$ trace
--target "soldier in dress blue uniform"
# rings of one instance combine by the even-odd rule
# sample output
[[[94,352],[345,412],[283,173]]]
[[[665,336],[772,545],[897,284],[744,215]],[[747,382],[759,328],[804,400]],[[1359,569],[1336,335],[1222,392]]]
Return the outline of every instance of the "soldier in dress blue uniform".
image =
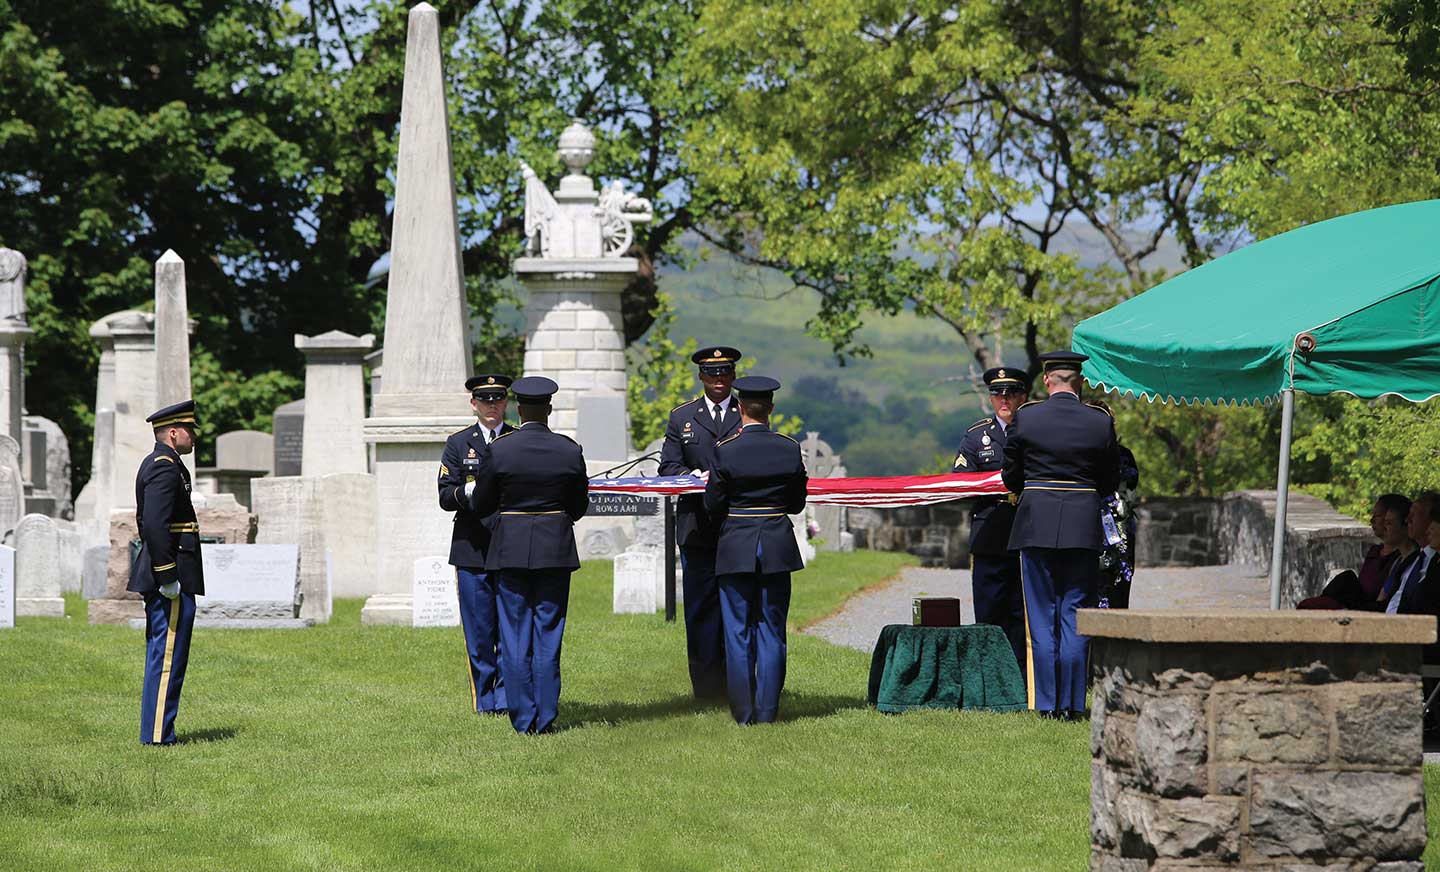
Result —
[[[1009,490],[1020,494],[1009,545],[1020,552],[1028,647],[1027,691],[1031,708],[1058,716],[1080,716],[1085,710],[1087,640],[1076,631],[1076,609],[1096,605],[1099,576],[1098,559],[1104,543],[1101,525],[1101,499],[1115,491],[1119,480],[1118,444],[1112,418],[1103,411],[1079,401],[1081,363],[1089,357],[1068,350],[1042,354],[1047,400],[1028,403],[1017,410],[1007,434],[1002,477]]]
[[[187,665],[196,607],[195,596],[205,594],[197,517],[191,502],[191,480],[180,456],[194,451],[196,422],[194,401],[188,400],[161,409],[145,419],[153,426],[156,443],[153,451],[142,461],[136,477],[136,514],[141,548],[132,565],[127,590],[143,595],[146,618],[146,654],[142,693],[140,740],[142,744],[175,744],[175,722]]]
[[[568,437],[549,431],[550,397],[559,389],[555,382],[545,377],[524,377],[513,382],[521,426],[497,438],[489,447],[488,462],[482,463],[470,499],[470,510],[480,517],[495,515],[484,569],[495,578],[499,605],[500,665],[511,723],[519,734],[549,732],[557,716],[560,691],[560,659],[571,573],[580,566],[572,526],[588,509],[588,477],[581,447]]]
[[[773,392],[781,386],[777,379],[749,375],[734,381],[740,402],[742,425],[737,433],[717,444],[704,497],[704,508],[719,526],[715,566],[723,619],[727,689],[732,716],[741,725],[776,721],[786,665],[786,623],[791,592],[791,572],[805,568],[788,515],[804,511],[808,478],[798,442],[770,430],[768,424],[773,407]]]
[[[706,511],[702,494],[689,494],[678,498],[676,517],[676,540],[680,549],[688,663],[693,693],[697,699],[719,699],[726,694],[725,650],[718,590],[715,579],[716,528]],[[691,356],[697,365],[704,393],[696,399],[682,404],[671,411],[658,468],[659,475],[701,474],[712,469],[714,446],[740,428],[740,409],[731,391],[740,350],[726,346],[707,346]]]
[[[467,648],[472,705],[480,713],[503,713],[506,709],[505,691],[498,664],[497,600],[494,582],[484,568],[492,520],[472,513],[465,493],[472,489],[491,442],[513,429],[504,419],[511,377],[498,374],[483,374],[465,381],[478,422],[448,437],[440,465],[438,487],[440,508],[455,513],[449,561],[456,569],[460,617]]]
[[[1005,632],[1023,672],[1026,667],[1024,617],[1018,553],[1008,549],[1015,508],[1009,498],[979,498],[972,506],[969,542],[971,556],[972,588],[976,623],[997,625]],[[986,370],[981,376],[988,389],[994,416],[984,418],[972,425],[963,436],[953,464],[954,472],[992,472],[1002,469],[1006,435],[1015,411],[1028,400],[1030,377],[1023,369],[1001,366]]]

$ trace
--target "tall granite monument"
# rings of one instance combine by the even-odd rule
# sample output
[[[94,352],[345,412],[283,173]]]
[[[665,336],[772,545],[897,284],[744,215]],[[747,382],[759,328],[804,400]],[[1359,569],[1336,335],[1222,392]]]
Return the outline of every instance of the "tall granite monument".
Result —
[[[438,507],[433,479],[446,436],[473,421],[463,384],[471,367],[468,308],[465,301],[438,15],[429,3],[419,3],[409,11],[384,345],[384,379],[373,401],[373,414],[363,425],[364,439],[375,447],[376,595],[361,614],[364,622],[394,622],[402,611],[408,624],[413,571],[417,558],[447,551],[452,519]]]
[[[184,261],[172,250],[167,250],[155,264],[155,404],[157,409],[192,398],[190,371],[189,336],[192,328],[189,317]],[[193,479],[195,471],[195,455],[181,456]]]

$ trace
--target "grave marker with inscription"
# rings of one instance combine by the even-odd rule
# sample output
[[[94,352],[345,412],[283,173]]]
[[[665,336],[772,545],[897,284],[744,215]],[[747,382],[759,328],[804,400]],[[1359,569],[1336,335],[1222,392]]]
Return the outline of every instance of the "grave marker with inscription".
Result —
[[[204,544],[201,551],[205,579],[206,595],[197,599],[197,618],[267,619],[294,618],[298,613],[299,582],[298,578],[299,546],[291,544]]]
[[[412,627],[447,627],[459,625],[459,611],[456,575],[446,556],[431,556],[417,559],[414,563],[412,595],[413,607]]]
[[[13,628],[15,624],[16,600],[15,569],[16,550],[10,546],[0,545],[0,628]]]

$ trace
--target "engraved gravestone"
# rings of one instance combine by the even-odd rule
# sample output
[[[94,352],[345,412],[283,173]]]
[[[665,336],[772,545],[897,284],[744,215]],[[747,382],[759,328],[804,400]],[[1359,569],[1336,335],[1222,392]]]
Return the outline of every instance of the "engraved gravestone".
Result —
[[[457,626],[459,622],[458,596],[455,571],[446,557],[431,556],[417,559],[414,563],[412,594],[413,600],[412,627],[442,627]]]
[[[291,544],[205,544],[201,550],[205,581],[206,595],[197,599],[197,617],[243,619],[294,618],[298,613],[299,585],[299,546]]]
[[[15,624],[16,598],[15,573],[15,549],[4,545],[0,545],[0,628],[13,628]]]
[[[273,468],[275,476],[301,476],[304,435],[304,416],[305,400],[301,399],[281,406],[276,409],[273,416],[274,458]]]

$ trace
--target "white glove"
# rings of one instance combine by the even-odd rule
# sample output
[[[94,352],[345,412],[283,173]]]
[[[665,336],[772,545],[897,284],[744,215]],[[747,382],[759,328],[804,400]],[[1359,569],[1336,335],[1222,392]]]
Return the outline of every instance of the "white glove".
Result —
[[[160,593],[167,598],[172,600],[178,597],[180,593],[180,586],[178,581],[174,581],[160,586]]]
[[[464,486],[464,494],[467,498],[471,497],[475,488],[475,482],[471,481],[466,483]]]

